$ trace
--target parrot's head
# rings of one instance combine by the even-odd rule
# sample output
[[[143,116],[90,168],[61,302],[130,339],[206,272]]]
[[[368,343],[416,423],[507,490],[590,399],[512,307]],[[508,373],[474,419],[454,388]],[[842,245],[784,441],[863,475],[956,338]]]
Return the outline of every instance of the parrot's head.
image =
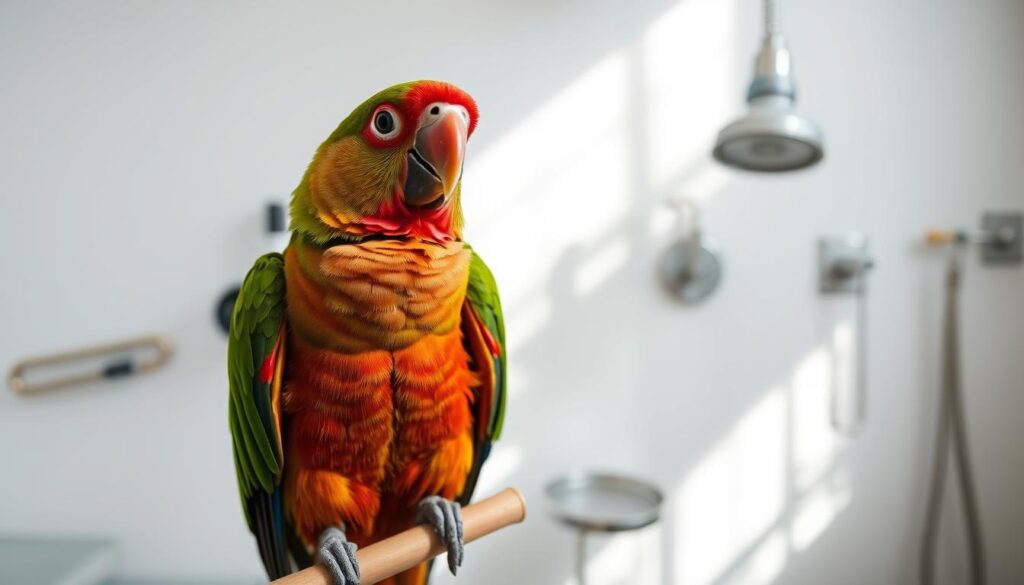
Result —
[[[441,242],[461,238],[462,223],[460,197],[461,180],[466,144],[476,125],[478,114],[475,102],[467,93],[451,84],[435,81],[416,81],[392,86],[367,99],[348,116],[318,149],[291,202],[292,229],[320,243],[336,239],[357,240],[370,236],[413,237]]]

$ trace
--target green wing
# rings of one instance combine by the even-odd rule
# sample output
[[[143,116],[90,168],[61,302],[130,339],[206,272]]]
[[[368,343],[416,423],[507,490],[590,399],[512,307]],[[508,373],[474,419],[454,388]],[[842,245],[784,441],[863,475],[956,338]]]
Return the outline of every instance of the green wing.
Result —
[[[504,419],[507,385],[506,355],[504,322],[497,285],[491,271],[477,254],[473,251],[470,269],[466,303],[463,312],[463,337],[480,382],[474,404],[475,427],[474,440],[474,462],[460,501],[467,503],[471,497],[482,465],[489,455],[492,443],[500,437]]]
[[[284,352],[285,290],[284,265],[282,255],[274,253],[260,257],[246,277],[235,304],[228,342],[229,419],[238,484],[248,525],[256,538],[264,565],[273,580],[290,572],[281,501],[280,484],[283,461],[279,405]]]

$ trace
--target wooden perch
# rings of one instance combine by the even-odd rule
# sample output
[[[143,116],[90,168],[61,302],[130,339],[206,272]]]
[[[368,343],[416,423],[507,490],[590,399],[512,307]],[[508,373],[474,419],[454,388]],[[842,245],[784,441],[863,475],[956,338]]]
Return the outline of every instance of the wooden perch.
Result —
[[[356,554],[360,569],[361,585],[371,585],[417,565],[445,552],[445,547],[431,527],[422,524],[391,537],[359,549]],[[521,493],[513,488],[508,488],[495,495],[463,508],[464,540],[468,543],[510,525],[524,521],[526,514],[526,503]],[[331,579],[323,568],[317,565],[274,581],[271,585],[331,585]]]

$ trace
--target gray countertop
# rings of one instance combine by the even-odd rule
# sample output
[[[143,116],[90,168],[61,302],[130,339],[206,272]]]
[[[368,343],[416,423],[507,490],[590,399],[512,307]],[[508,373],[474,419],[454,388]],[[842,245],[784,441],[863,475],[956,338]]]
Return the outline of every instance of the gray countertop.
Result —
[[[118,546],[111,540],[91,538],[56,538],[0,536],[0,583],[14,585],[97,585],[109,579],[116,568],[118,557]]]

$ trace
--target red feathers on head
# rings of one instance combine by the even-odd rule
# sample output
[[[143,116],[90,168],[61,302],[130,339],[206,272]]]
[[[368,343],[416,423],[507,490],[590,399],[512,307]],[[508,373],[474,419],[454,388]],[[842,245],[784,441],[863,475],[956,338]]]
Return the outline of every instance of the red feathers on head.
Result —
[[[431,103],[440,102],[464,106],[470,115],[470,123],[467,132],[472,135],[478,120],[479,112],[476,104],[472,97],[461,89],[449,83],[436,81],[421,81],[412,87],[406,95],[401,107],[407,119],[414,120],[418,119],[424,108]]]

